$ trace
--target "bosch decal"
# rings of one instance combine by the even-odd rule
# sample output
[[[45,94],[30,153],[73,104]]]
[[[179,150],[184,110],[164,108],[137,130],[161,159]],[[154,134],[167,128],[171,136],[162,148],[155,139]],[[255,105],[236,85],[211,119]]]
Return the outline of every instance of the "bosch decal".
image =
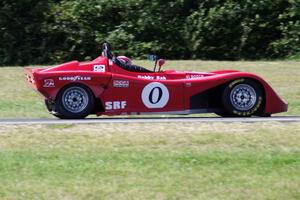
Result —
[[[195,74],[191,75],[186,75],[186,78],[189,79],[195,79],[204,77],[204,75],[198,74]]]

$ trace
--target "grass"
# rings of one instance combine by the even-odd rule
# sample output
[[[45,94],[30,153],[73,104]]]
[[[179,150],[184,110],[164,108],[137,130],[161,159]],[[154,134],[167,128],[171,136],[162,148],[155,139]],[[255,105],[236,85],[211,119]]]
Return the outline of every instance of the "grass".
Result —
[[[295,200],[300,198],[300,123],[286,123],[267,122],[263,123],[233,123],[229,124],[219,123],[200,123],[112,124],[66,125],[0,126],[0,199],[128,199],[262,199],[284,199]],[[220,69],[236,69],[255,73],[267,80],[280,95],[289,102],[289,111],[279,115],[300,115],[300,88],[299,79],[300,75],[299,62],[292,61],[268,62],[225,62],[203,61],[168,61],[164,69],[174,68],[180,70],[209,71]],[[0,72],[0,118],[47,118],[52,117],[47,112],[43,103],[43,99],[26,85],[22,67],[1,67]],[[137,61],[137,64],[151,68],[150,64],[144,61]]]
[[[279,95],[289,102],[289,111],[286,113],[281,113],[280,115],[300,115],[300,83],[299,79],[300,75],[300,62],[293,61],[247,62],[223,62],[191,60],[192,61],[168,61],[164,67],[164,69],[168,69],[172,68],[180,70],[207,71],[222,69],[234,69],[256,73],[269,82],[274,89],[279,93]],[[46,118],[53,117],[47,113],[47,112],[41,97],[30,89],[25,82],[25,78],[23,74],[23,69],[19,67],[0,67],[0,83],[1,87],[0,92],[0,118],[39,118],[41,117]],[[136,63],[143,66],[147,66],[150,70],[152,68],[151,63],[147,61],[137,61]]]
[[[265,123],[234,123],[230,124],[216,123],[209,124],[199,123],[178,123],[146,124],[109,124],[87,125],[55,125],[15,126],[0,126],[0,199],[172,199],[287,199],[291,200],[300,198],[300,123],[293,123],[285,124],[273,122]]]

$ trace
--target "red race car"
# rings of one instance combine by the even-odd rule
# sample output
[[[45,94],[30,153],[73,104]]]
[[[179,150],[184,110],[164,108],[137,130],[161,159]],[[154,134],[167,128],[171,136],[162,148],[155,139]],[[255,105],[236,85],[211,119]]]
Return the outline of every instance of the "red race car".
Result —
[[[24,69],[28,81],[33,89],[36,90],[44,96],[46,106],[50,113],[59,118],[74,119],[84,118],[90,114],[103,115],[117,115],[124,114],[128,115],[151,114],[182,114],[205,113],[212,112],[225,117],[269,116],[274,113],[285,112],[288,107],[287,103],[279,97],[266,81],[256,75],[249,73],[231,70],[227,70],[208,72],[197,72],[168,70],[162,71],[161,68],[165,61],[161,59],[157,60],[154,55],[152,58],[155,62],[155,66],[153,71],[144,68],[131,63],[131,60],[123,56],[116,57],[112,54],[108,43],[104,43],[103,48],[102,55],[92,61],[81,63],[74,61],[47,68],[33,68],[27,67]]]

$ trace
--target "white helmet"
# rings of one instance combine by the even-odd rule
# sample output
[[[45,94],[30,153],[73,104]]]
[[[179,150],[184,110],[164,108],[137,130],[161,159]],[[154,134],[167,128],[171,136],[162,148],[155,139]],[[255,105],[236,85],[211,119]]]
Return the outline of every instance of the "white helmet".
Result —
[[[123,56],[119,56],[117,57],[118,59],[119,60],[125,64],[128,65],[132,65],[132,63],[131,59],[127,58],[129,57]]]

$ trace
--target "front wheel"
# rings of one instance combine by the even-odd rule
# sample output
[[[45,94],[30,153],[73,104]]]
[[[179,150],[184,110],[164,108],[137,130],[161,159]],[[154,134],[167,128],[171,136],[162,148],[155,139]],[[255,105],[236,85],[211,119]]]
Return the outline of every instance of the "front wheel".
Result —
[[[248,117],[256,114],[260,112],[263,106],[264,99],[264,95],[262,87],[256,82],[252,80],[248,79],[239,79],[232,82],[226,86],[223,92],[222,98],[223,106],[225,110],[222,114],[227,117]]]
[[[56,99],[55,104],[55,109],[57,116],[57,117],[65,119],[80,119],[84,118],[89,115],[92,111],[94,107],[95,101],[94,97],[92,93],[87,87],[80,85],[72,85],[64,88],[60,91]]]

